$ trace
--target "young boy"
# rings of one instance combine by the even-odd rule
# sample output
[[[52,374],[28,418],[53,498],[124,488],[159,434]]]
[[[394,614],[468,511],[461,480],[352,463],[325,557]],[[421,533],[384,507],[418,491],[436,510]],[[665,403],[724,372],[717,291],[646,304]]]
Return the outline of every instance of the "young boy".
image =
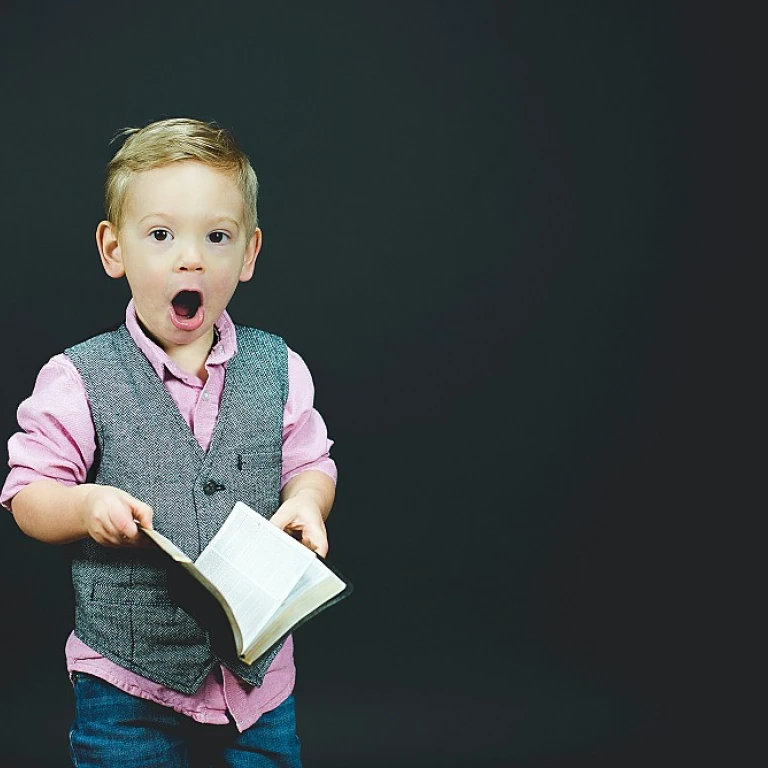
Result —
[[[104,270],[113,278],[127,277],[132,295],[123,326],[70,348],[43,366],[32,394],[18,409],[20,431],[9,439],[10,472],[0,498],[25,533],[45,542],[71,544],[76,625],[66,644],[67,665],[74,687],[76,714],[70,737],[72,761],[79,767],[223,765],[232,766],[300,766],[292,691],[295,677],[292,638],[248,667],[179,604],[163,554],[153,549],[138,526],[155,527],[195,559],[240,499],[323,556],[328,550],[325,522],[334,500],[336,473],[325,424],[313,406],[313,384],[305,364],[279,337],[233,323],[225,309],[239,282],[250,280],[262,240],[256,212],[257,180],[249,161],[226,130],[191,119],[168,119],[126,132],[127,138],[108,166],[105,197],[107,220],[98,224],[96,239]]]

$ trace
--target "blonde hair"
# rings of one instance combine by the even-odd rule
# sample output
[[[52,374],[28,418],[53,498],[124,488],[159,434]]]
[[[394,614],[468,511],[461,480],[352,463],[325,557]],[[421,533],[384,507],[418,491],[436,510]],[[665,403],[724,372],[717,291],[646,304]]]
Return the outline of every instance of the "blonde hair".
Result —
[[[107,218],[119,231],[128,186],[134,174],[184,160],[196,160],[217,169],[231,173],[242,194],[244,210],[244,222],[248,236],[252,235],[258,225],[257,206],[258,180],[247,156],[240,148],[230,132],[213,123],[184,118],[170,118],[151,123],[142,128],[125,128],[115,135],[128,137],[108,164],[105,185],[105,210]]]

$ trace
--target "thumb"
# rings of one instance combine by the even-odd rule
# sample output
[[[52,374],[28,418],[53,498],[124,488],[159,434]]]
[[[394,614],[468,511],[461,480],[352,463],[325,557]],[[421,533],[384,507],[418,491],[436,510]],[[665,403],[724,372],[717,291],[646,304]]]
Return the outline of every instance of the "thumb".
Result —
[[[327,557],[328,551],[329,549],[327,537],[324,533],[318,533],[318,536],[310,536],[306,542],[302,540],[302,543],[317,554],[324,558]]]
[[[133,517],[137,525],[145,528],[152,529],[153,511],[149,505],[134,499],[133,510]]]
[[[289,509],[286,510],[285,506],[280,506],[275,512],[269,520],[272,523],[281,529],[284,529],[287,524],[293,519]]]

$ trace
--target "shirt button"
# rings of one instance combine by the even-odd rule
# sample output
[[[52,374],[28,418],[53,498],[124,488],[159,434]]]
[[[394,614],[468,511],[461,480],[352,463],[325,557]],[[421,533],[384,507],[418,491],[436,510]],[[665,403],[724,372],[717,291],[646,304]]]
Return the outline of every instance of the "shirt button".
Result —
[[[207,390],[203,392],[203,400],[208,401],[209,399],[209,393]]]

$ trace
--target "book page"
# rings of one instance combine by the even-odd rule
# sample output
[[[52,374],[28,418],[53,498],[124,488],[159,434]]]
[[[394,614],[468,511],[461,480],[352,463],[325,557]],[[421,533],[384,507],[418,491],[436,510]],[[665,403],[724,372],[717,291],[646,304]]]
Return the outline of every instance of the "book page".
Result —
[[[195,562],[196,566],[224,597],[236,619],[243,646],[237,650],[241,653],[248,646],[294,588],[316,557],[312,552],[250,508],[238,502],[221,528]]]
[[[301,598],[309,591],[327,579],[339,586],[339,591],[343,590],[345,586],[344,582],[339,578],[319,560],[316,557],[301,577],[292,591],[288,598],[284,603],[283,610],[287,610],[293,602]]]
[[[279,610],[262,630],[261,636],[252,644],[246,644],[245,661],[250,664],[263,653],[275,642],[289,631],[302,618],[345,589],[346,584],[321,561],[315,557],[297,583],[294,589]]]
[[[196,566],[190,558],[169,539],[154,529],[149,529],[142,526],[141,529],[147,536],[208,590],[212,593],[224,610],[232,627],[235,640],[236,647],[240,648],[243,644],[242,635],[231,605],[219,590]]]

